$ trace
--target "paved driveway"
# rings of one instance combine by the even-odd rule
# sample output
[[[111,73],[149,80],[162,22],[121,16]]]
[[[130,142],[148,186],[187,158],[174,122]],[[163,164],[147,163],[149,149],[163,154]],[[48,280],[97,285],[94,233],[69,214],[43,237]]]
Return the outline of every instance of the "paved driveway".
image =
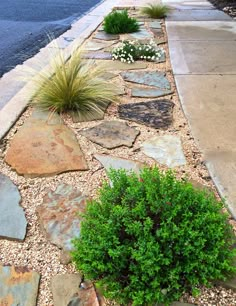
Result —
[[[47,35],[52,33],[56,37],[68,29],[73,21],[86,12],[102,0],[2,0],[0,3],[0,77],[16,65],[21,63],[27,58],[36,53],[41,48],[47,44]]]

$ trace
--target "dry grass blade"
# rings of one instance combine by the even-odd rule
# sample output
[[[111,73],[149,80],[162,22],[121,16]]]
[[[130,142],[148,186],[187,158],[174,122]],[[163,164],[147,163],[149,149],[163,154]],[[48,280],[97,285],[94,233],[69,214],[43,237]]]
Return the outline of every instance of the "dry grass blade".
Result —
[[[170,10],[168,6],[159,4],[150,4],[146,7],[142,8],[141,12],[146,15],[147,15],[152,18],[162,18],[166,16]]]

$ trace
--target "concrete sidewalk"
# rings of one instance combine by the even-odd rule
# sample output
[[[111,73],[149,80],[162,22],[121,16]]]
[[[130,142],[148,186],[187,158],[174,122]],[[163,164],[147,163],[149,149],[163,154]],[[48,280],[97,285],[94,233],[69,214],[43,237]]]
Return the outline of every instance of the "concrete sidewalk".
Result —
[[[209,171],[220,194],[225,199],[231,213],[236,219],[236,21],[232,19],[227,15],[222,12],[217,10],[208,2],[204,0],[200,1],[188,0],[162,0],[172,8],[172,12],[167,19],[166,23],[171,61],[177,88],[184,111],[190,125],[193,135],[199,146]]]

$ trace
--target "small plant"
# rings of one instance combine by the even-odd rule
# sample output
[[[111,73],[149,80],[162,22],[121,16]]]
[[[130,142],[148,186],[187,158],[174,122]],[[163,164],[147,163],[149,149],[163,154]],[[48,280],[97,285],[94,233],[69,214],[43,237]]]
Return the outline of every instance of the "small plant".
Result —
[[[119,59],[122,62],[126,62],[130,64],[134,62],[135,60],[142,59],[149,61],[154,61],[159,59],[163,56],[164,52],[164,50],[160,48],[157,48],[157,47],[154,41],[150,41],[150,43],[148,44],[144,44],[140,43],[137,41],[123,41],[121,45],[116,48],[112,51],[112,58],[115,60]]]
[[[77,49],[71,56],[67,62],[62,51],[56,56],[51,65],[51,69],[40,73],[38,78],[36,80],[37,90],[32,103],[37,105],[42,109],[57,113],[70,112],[75,112],[81,120],[92,120],[94,115],[94,114],[102,112],[110,102],[114,102],[116,99],[116,91],[113,85],[102,79],[103,71],[90,62],[82,59],[80,49]]]
[[[163,18],[168,14],[169,10],[170,10],[168,6],[159,4],[149,4],[148,6],[143,8],[141,11],[143,14],[147,15],[151,18]]]
[[[104,23],[103,27],[105,32],[111,34],[118,34],[135,32],[139,30],[139,25],[136,19],[134,18],[129,17],[128,14],[127,10],[122,10],[124,11],[116,11],[112,12],[104,18]]]
[[[213,194],[206,191],[198,190],[185,180],[177,180],[172,172],[162,173],[156,168],[143,170],[139,177],[133,173],[128,175],[122,170],[117,171],[111,170],[109,176],[112,184],[105,183],[99,192],[99,199],[89,202],[82,222],[81,237],[74,239],[74,250],[72,256],[78,270],[82,271],[87,278],[97,281],[100,287],[104,289],[105,295],[124,305],[151,305],[155,303],[169,303],[180,298],[184,292],[189,291],[196,295],[198,285],[209,285],[210,280],[221,279],[229,273],[236,271],[232,263],[235,256],[235,251],[232,247],[234,240],[232,229],[227,220],[227,215],[221,212],[223,203],[216,200]]]

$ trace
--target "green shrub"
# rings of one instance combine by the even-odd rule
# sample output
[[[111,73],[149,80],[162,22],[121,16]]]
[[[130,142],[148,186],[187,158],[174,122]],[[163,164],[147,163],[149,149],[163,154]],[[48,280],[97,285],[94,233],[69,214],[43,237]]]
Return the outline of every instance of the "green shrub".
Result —
[[[92,120],[95,114],[103,112],[109,103],[116,101],[117,93],[114,84],[109,83],[102,78],[102,77],[105,72],[91,62],[82,59],[82,51],[79,49],[72,53],[72,55],[67,62],[64,55],[61,51],[53,60],[50,69],[39,73],[38,77],[35,81],[37,88],[35,96],[32,103],[38,105],[41,109],[59,113],[68,112],[73,112],[77,113],[80,120]]]
[[[231,272],[236,272],[232,264],[236,252],[232,248],[234,238],[231,227],[227,221],[227,216],[221,212],[223,203],[216,200],[213,194],[193,188],[191,184],[184,180],[178,181],[172,172],[162,173],[156,168],[153,169],[145,169],[141,172],[140,177],[134,174],[128,175],[123,171],[111,171],[109,175],[112,187],[107,183],[101,188],[99,198],[88,203],[87,210],[83,219],[80,238],[74,240],[75,250],[72,256],[78,270],[82,271],[87,278],[95,280],[104,289],[107,296],[125,305],[132,301],[134,305],[151,305],[155,303],[169,303],[180,298],[183,292],[189,291],[195,294],[198,285],[209,285],[210,280],[222,279]]]
[[[134,62],[136,60],[141,59],[149,61],[153,61],[157,60],[161,58],[165,52],[162,48],[157,48],[157,46],[154,41],[150,41],[150,43],[148,44],[144,44],[137,41],[123,41],[119,46],[113,49],[112,53],[112,57],[114,60],[118,59],[122,62],[126,62],[130,64]]]
[[[141,12],[146,15],[147,15],[151,18],[164,18],[170,10],[168,6],[159,4],[149,4],[149,6],[142,8]]]
[[[127,10],[122,10],[124,11],[116,11],[112,12],[104,18],[104,22],[103,27],[105,32],[111,34],[118,34],[135,32],[139,30],[139,25],[136,19],[134,18],[129,17],[128,14]]]

